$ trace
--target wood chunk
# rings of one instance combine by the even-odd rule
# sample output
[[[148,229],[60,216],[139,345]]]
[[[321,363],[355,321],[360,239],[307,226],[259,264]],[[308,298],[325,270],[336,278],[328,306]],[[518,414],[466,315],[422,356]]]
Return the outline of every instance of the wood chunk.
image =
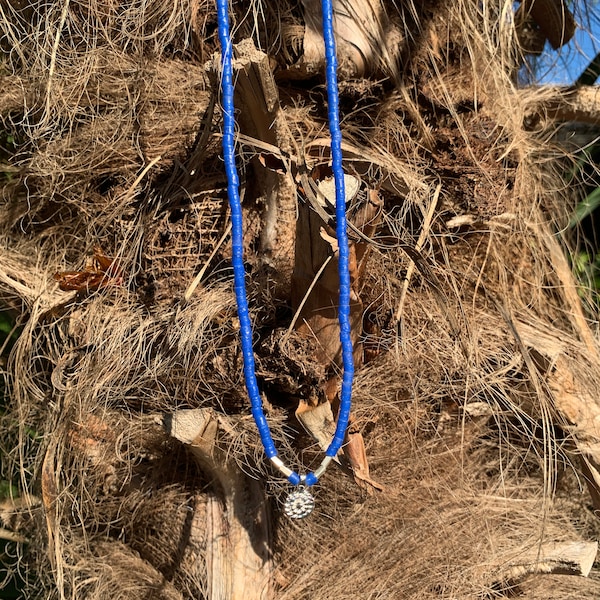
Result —
[[[585,384],[581,382],[574,370],[574,366],[566,355],[567,349],[562,341],[557,335],[545,334],[533,327],[517,322],[515,325],[521,340],[526,347],[539,353],[548,361],[547,383],[556,411],[564,421],[560,424],[571,434],[581,460],[583,474],[591,496],[595,512],[600,515],[600,404]]]
[[[232,430],[233,426],[224,415],[220,415],[211,409],[178,410],[165,418],[165,427],[171,436],[189,446],[201,469],[213,477],[218,486],[217,495],[209,495],[206,510],[206,554],[209,597],[213,600],[264,600],[270,597],[271,588],[272,563],[270,545],[270,525],[265,496],[260,482],[246,475],[216,443],[220,434]]]
[[[287,152],[291,151],[292,137],[284,115],[280,107],[278,90],[267,54],[257,49],[251,39],[247,39],[234,46],[236,58],[233,62],[234,74],[236,81],[236,106],[240,109],[238,121],[241,133],[254,139]],[[257,178],[260,196],[264,201],[263,219],[260,236],[261,253],[269,255],[274,248],[278,246],[277,239],[283,236],[290,236],[292,232],[284,230],[285,220],[281,219],[282,211],[295,211],[296,192],[285,173],[272,169],[262,161],[260,155],[255,155],[252,159],[252,167]]]
[[[545,101],[542,106],[549,117],[562,122],[573,121],[583,123],[596,124],[600,123],[600,88],[597,86],[584,86],[576,88],[555,88],[555,92],[554,96]]]
[[[388,43],[396,37],[386,30],[387,18],[382,0],[333,0],[334,25],[338,49],[338,56],[341,77],[361,77],[371,72],[381,63],[390,70],[395,71],[394,61],[388,50]],[[309,76],[319,71],[324,63],[324,48],[322,27],[321,4],[319,0],[302,0],[306,25],[303,43],[304,53],[302,60],[296,67],[299,73]]]
[[[556,574],[571,575],[587,577],[592,569],[598,550],[598,542],[579,542],[554,542],[544,543],[531,549],[509,565],[505,578],[518,581],[532,574]]]

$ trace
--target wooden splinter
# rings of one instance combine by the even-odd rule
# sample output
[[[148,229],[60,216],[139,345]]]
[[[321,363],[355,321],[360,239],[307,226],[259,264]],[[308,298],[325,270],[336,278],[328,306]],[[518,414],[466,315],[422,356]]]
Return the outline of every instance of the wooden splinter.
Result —
[[[540,574],[554,574],[580,576],[587,577],[591,570],[597,554],[598,542],[579,542],[547,542],[533,548],[520,556],[509,564],[507,569],[503,574],[504,581],[519,582],[531,575]]]
[[[217,444],[218,436],[225,434],[232,429],[225,416],[219,415],[211,409],[178,410],[165,418],[165,427],[169,435],[188,446],[202,471],[214,478],[216,494],[209,494],[206,509],[206,562],[210,600],[263,600],[270,597],[270,583],[272,572],[272,564],[270,548],[270,529],[264,493],[260,482],[247,476]]]
[[[268,55],[257,49],[251,39],[246,39],[235,45],[236,58],[233,65],[236,77],[236,103],[240,108],[239,121],[240,131],[247,138],[286,151],[291,149],[291,134],[279,102],[279,94]],[[287,177],[281,172],[269,168],[261,162],[260,155],[255,154],[250,162],[257,180],[259,193],[264,202],[260,238],[261,255],[268,257],[277,246],[281,236],[285,234],[285,219],[283,213],[292,211],[293,207],[288,205],[294,201],[294,192]]]

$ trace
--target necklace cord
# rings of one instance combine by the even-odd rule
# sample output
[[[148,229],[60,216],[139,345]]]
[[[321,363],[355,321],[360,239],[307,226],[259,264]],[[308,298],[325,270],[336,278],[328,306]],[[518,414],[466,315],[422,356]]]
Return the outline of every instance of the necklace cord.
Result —
[[[328,99],[328,115],[331,138],[331,154],[336,193],[336,234],[338,242],[339,292],[339,303],[338,312],[343,368],[340,404],[335,432],[322,463],[314,472],[301,476],[285,466],[279,457],[265,416],[256,376],[253,343],[252,325],[248,309],[243,252],[243,216],[239,192],[239,179],[235,159],[235,114],[232,57],[232,45],[229,21],[229,0],[217,0],[218,34],[222,50],[221,61],[221,99],[223,115],[223,133],[222,144],[232,228],[232,265],[234,276],[234,287],[239,321],[244,377],[254,419],[267,457],[287,478],[293,485],[313,486],[342,447],[350,416],[352,388],[354,369],[350,317],[350,288],[349,255],[346,216],[345,182],[342,161],[341,136],[337,79],[337,63],[331,0],[322,0],[323,27],[326,61],[326,79]]]

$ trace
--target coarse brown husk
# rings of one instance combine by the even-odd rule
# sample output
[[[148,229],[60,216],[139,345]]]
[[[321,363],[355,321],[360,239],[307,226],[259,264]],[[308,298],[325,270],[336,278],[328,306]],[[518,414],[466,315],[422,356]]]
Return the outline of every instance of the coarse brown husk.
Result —
[[[63,4],[2,2],[2,70],[0,74],[0,117],[18,145],[4,177],[0,218],[0,291],[2,303],[20,317],[23,328],[6,368],[9,405],[2,417],[3,477],[19,485],[21,501],[10,521],[29,541],[18,545],[17,567],[28,576],[27,598],[203,598],[210,594],[205,507],[219,489],[188,447],[167,434],[164,417],[182,409],[214,409],[228,425],[215,444],[236,469],[262,482],[270,521],[270,576],[264,596],[283,599],[406,598],[596,598],[600,592],[596,570],[588,578],[538,574],[515,581],[511,574],[521,555],[547,542],[594,541],[599,533],[578,455],[596,447],[556,405],[562,394],[597,399],[600,365],[595,335],[584,316],[559,236],[575,200],[559,176],[570,158],[550,143],[556,124],[523,118],[543,102],[545,90],[517,90],[512,77],[520,60],[504,2],[387,3],[369,69],[360,79],[346,63],[340,85],[347,170],[359,170],[368,186],[378,189],[385,211],[360,284],[367,361],[356,375],[353,424],[365,438],[372,476],[385,490],[370,495],[340,470],[331,467],[316,490],[317,508],[307,521],[291,522],[280,513],[286,487],[267,465],[252,421],[242,378],[228,243],[218,244],[227,227],[227,204],[220,150],[220,115],[212,56],[217,50],[213,4],[185,0],[177,3],[118,4],[71,1]],[[293,416],[299,398],[308,397],[326,376],[311,341],[291,331],[290,288],[294,257],[295,189],[281,181],[277,223],[266,253],[260,231],[268,217],[258,158],[266,150],[247,142],[240,145],[250,308],[255,329],[257,368],[275,441],[286,463],[315,468],[321,456]],[[248,39],[269,54],[287,130],[284,150],[306,161],[309,168],[328,161],[325,97],[318,64],[311,73],[301,64],[303,24],[301,7],[293,2],[234,4],[237,43]],[[118,268],[100,289],[60,292],[53,273],[89,269],[95,245],[118,260]],[[410,261],[402,246],[414,248],[421,235],[420,257],[400,311],[399,300]],[[185,303],[184,294],[202,268],[205,277]],[[435,198],[433,219],[424,232],[425,216]]]

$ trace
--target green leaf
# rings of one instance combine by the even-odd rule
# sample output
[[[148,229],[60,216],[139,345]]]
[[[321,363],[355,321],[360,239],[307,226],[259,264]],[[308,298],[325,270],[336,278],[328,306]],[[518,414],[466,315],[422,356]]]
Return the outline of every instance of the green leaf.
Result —
[[[0,480],[0,500],[3,500],[7,498],[17,498],[19,495],[18,490],[10,481],[4,480]]]
[[[12,323],[8,320],[1,318],[0,319],[0,332],[5,334],[9,334],[11,332],[13,327]]]
[[[600,188],[596,188],[581,202],[577,206],[573,212],[569,222],[569,227],[571,228],[581,223],[582,220],[596,210],[600,205]]]
[[[578,276],[583,276],[589,268],[591,259],[587,252],[576,252],[571,257],[573,269]]]

